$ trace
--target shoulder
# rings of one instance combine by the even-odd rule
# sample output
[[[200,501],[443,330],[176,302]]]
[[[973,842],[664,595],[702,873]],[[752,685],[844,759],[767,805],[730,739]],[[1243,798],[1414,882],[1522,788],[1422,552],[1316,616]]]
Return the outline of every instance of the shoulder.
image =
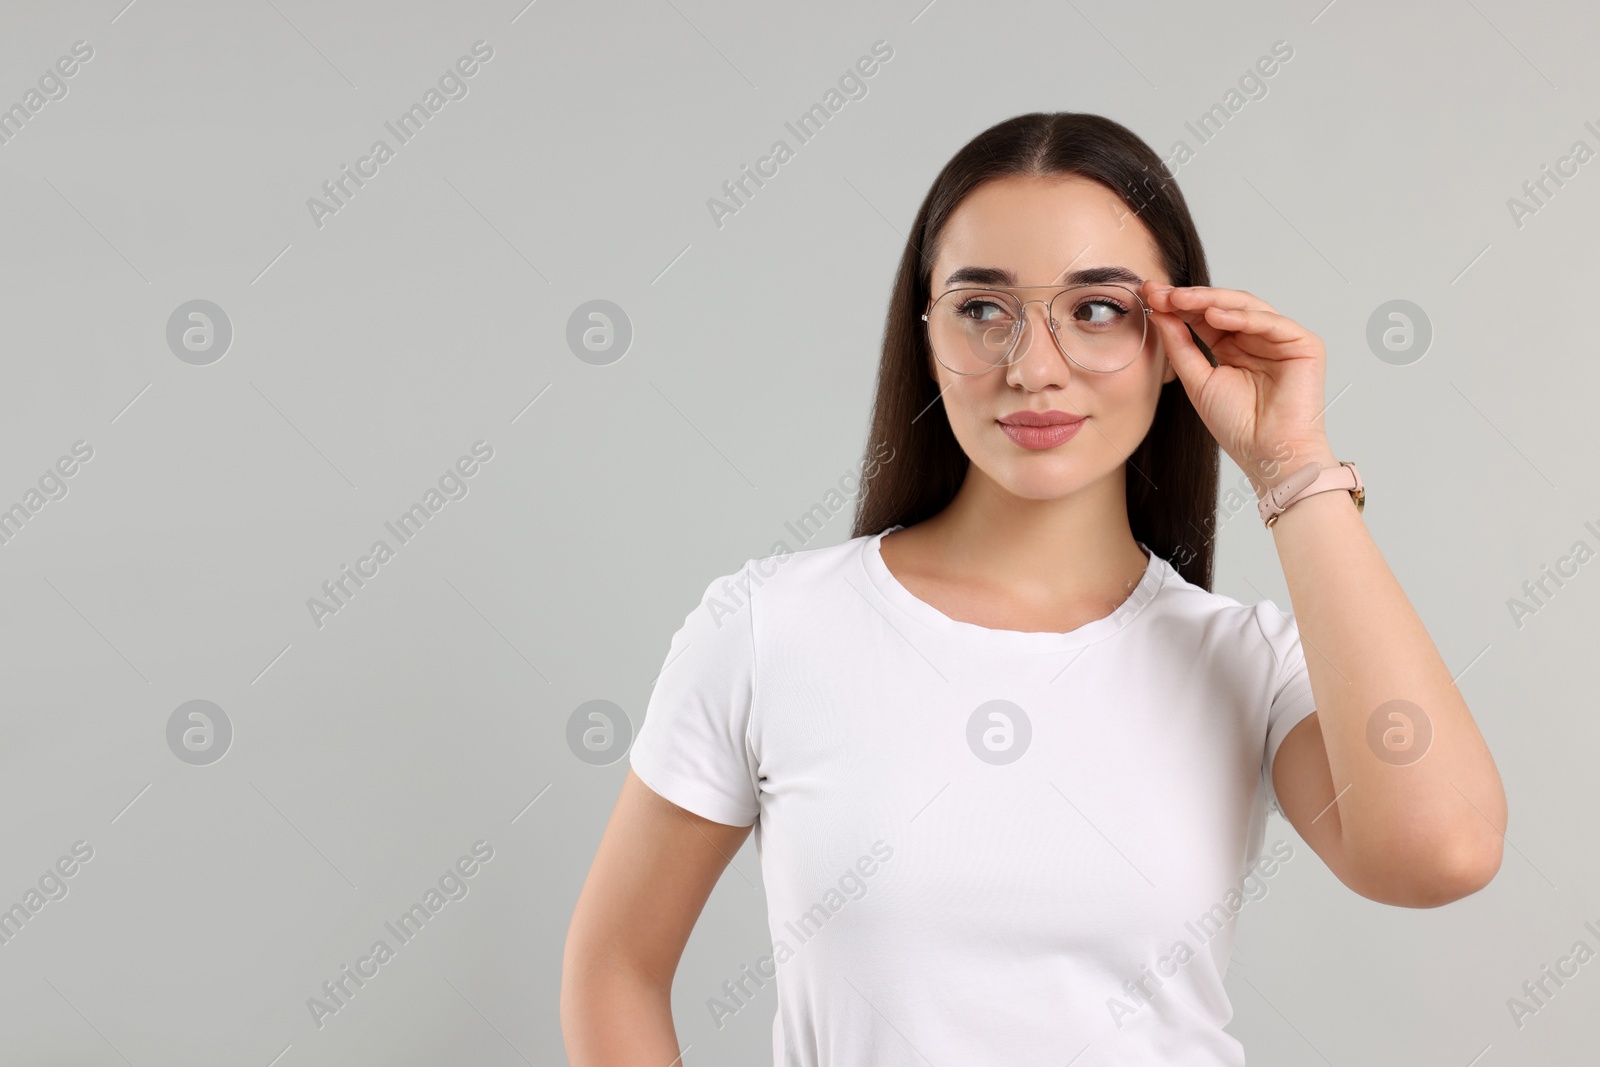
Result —
[[[756,605],[757,613],[771,618],[774,613],[785,614],[830,600],[842,592],[853,597],[865,579],[861,557],[872,535],[862,535],[831,545],[791,550],[785,542],[778,542],[768,554],[748,559],[737,573],[745,596]]]
[[[1193,635],[1198,645],[1219,651],[1232,650],[1242,654],[1254,653],[1273,662],[1282,661],[1299,638],[1293,618],[1268,598],[1248,605],[1231,596],[1206,590],[1187,581],[1169,564],[1161,592],[1154,607],[1170,626]]]
[[[779,542],[770,554],[748,560],[744,566],[753,581],[763,588],[807,587],[819,580],[847,577],[860,568],[860,559],[868,541],[875,535],[862,535],[832,545],[794,550]]]
[[[859,588],[864,577],[861,556],[871,535],[862,535],[833,545],[791,550],[785,542],[777,542],[767,554],[746,559],[737,569],[711,577],[701,596],[700,610],[716,621],[741,613],[746,606],[753,607],[752,616],[763,619],[781,616],[829,598],[841,591],[850,594],[850,587]]]

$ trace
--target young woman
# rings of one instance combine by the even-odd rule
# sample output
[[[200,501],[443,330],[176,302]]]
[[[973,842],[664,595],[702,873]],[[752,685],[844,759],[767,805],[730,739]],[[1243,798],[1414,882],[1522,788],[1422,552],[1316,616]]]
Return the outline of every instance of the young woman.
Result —
[[[773,1063],[787,1066],[1244,1064],[1224,986],[1238,910],[1295,850],[1283,843],[1261,856],[1268,809],[1278,810],[1342,883],[1375,902],[1433,908],[1482,889],[1499,867],[1507,807],[1496,768],[1448,669],[1364,526],[1360,475],[1336,459],[1323,429],[1325,354],[1320,338],[1247,291],[1213,287],[1185,201],[1150,147],[1122,125],[1092,114],[1020,115],[977,136],[940,172],[915,219],[889,307],[865,477],[852,538],[836,546],[765,555],[712,582],[673,640],[630,755],[631,768],[572,919],[564,965],[561,1014],[574,1067],[678,1062],[670,992],[679,955],[712,887],[753,826],[766,887],[772,948],[704,997],[715,1023],[751,1003],[774,1010]],[[1295,615],[1210,592],[1220,446],[1252,480],[1286,579]]]

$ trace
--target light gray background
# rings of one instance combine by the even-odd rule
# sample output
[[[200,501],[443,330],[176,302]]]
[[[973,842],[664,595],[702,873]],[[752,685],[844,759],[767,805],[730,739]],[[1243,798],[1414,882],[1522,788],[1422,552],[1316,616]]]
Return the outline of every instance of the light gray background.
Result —
[[[0,16],[0,105],[10,107],[79,39],[95,54],[0,152],[6,235],[0,265],[0,506],[11,507],[80,439],[94,455],[1,551],[5,712],[0,757],[0,907],[14,903],[78,839],[95,855],[0,953],[0,1035],[7,1065],[564,1063],[556,1006],[564,931],[626,765],[588,766],[565,743],[568,716],[586,700],[614,700],[637,725],[671,636],[710,579],[795,538],[784,529],[860,465],[887,292],[910,218],[940,165],[983,127],[1026,110],[1100,111],[1130,126],[1166,157],[1180,138],[1197,151],[1179,173],[1220,285],[1254,291],[1327,341],[1330,440],[1370,481],[1366,521],[1464,690],[1504,774],[1512,818],[1502,872],[1485,892],[1433,912],[1379,906],[1342,887],[1280,817],[1267,829],[1297,852],[1241,917],[1231,1028],[1259,1064],[1571,1063],[1594,1055],[1600,962],[1591,962],[1519,1031],[1505,1001],[1599,923],[1593,676],[1600,565],[1589,563],[1519,629],[1506,602],[1600,524],[1594,441],[1597,161],[1518,227],[1507,202],[1600,122],[1599,15],[1580,3],[1011,4],[459,3],[107,2],[7,4]],[[719,885],[687,950],[674,997],[686,1064],[766,1063],[773,994],[718,1031],[704,1002],[767,946],[757,856],[748,845]],[[495,857],[320,1030],[305,1003],[480,838]],[[480,439],[495,453],[425,529],[319,629],[305,604]],[[452,102],[319,229],[305,205],[480,38],[495,51]],[[1291,608],[1272,543],[1251,510],[1222,523],[1216,591]],[[192,299],[215,301],[233,323],[232,347],[207,367],[181,362],[165,343],[168,316]],[[224,759],[194,767],[168,749],[167,719],[189,699],[216,701],[235,728]],[[1419,304],[1435,333],[1427,354],[1393,366],[1367,345],[1368,316],[1394,298]],[[568,318],[595,298],[616,302],[635,332],[621,360],[593,366],[567,345]],[[784,130],[881,38],[895,55],[808,145]],[[1186,129],[1281,39],[1295,54],[1207,145]],[[714,225],[706,201],[783,137],[797,153],[736,216]],[[809,546],[848,537],[847,508]]]

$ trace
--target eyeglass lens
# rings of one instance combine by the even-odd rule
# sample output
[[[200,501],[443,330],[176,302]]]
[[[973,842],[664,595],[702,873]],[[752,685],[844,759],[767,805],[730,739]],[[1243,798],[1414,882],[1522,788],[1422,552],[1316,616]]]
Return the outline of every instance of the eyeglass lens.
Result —
[[[940,363],[956,374],[979,374],[1021,357],[1027,341],[1017,342],[1027,326],[1022,301],[1010,291],[960,287],[946,292],[935,301],[927,315],[930,346]],[[1059,345],[1073,362],[1091,371],[1110,372],[1128,366],[1141,352],[1146,333],[1146,313],[1132,291],[1120,285],[1109,284],[1074,287],[1058,293],[1047,306],[1050,323]]]

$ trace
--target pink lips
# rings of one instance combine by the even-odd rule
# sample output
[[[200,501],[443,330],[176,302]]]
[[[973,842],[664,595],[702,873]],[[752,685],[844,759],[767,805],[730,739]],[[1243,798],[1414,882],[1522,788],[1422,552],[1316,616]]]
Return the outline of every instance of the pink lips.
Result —
[[[1001,428],[1011,440],[1020,446],[1032,450],[1043,450],[1055,447],[1069,440],[1077,434],[1087,417],[1051,410],[1042,412],[1019,411],[1006,416],[998,421]]]

